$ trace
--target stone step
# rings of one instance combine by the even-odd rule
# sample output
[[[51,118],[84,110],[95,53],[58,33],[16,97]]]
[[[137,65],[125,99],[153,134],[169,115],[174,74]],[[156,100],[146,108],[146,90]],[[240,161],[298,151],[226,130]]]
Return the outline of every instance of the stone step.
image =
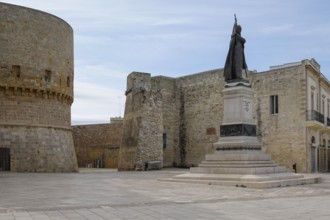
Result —
[[[267,154],[261,153],[263,152],[260,152],[256,153],[221,153],[207,154],[204,158],[208,161],[220,161],[218,160],[225,161],[267,161],[271,160],[271,156]]]
[[[268,174],[279,173],[283,173],[287,172],[285,168],[280,166],[276,166],[274,167],[191,167],[190,170],[191,173],[211,174]]]
[[[289,173],[285,173],[263,174],[256,175],[228,174],[198,174],[187,173],[183,174],[177,175],[171,178],[176,179],[191,179],[206,180],[227,181],[242,181],[257,182],[266,181],[283,180],[296,179],[300,178],[304,178],[303,174]]]
[[[224,161],[213,160],[209,161],[202,161],[201,165],[202,164],[211,164],[209,165],[216,164],[236,164],[234,165],[245,164],[243,165],[248,164],[275,164],[274,162],[270,160],[262,161],[251,161],[253,160],[249,161]]]
[[[283,187],[299,185],[312,184],[319,183],[322,181],[321,177],[305,177],[302,175],[293,175],[288,172],[288,175],[284,174],[279,174],[257,175],[229,175],[231,174],[223,175],[216,175],[206,176],[209,174],[203,174],[199,177],[198,174],[192,174],[190,173],[176,176],[172,178],[166,179],[162,179],[162,181],[167,181],[185,183],[203,184],[225,186],[247,187],[250,188],[261,188],[259,189],[268,188]]]
[[[225,164],[207,164],[203,163],[205,164],[199,164],[198,168],[199,167],[210,167],[215,168],[219,167],[226,168],[232,168],[230,167],[237,168],[242,168],[265,167],[276,167],[277,165],[273,163],[269,164],[231,164],[233,163]]]

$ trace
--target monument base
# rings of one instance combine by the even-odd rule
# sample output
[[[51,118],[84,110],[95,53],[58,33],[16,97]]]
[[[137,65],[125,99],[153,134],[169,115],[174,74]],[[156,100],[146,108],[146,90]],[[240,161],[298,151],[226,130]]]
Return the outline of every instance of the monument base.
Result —
[[[252,175],[232,174],[212,174],[190,173],[178,175],[168,179],[163,179],[163,181],[186,183],[205,184],[209,185],[230,186],[240,187],[257,188],[262,189],[269,188],[284,187],[300,185],[320,183],[322,181],[321,177],[309,176],[305,177],[305,176],[299,174],[289,173],[265,174]]]
[[[198,183],[212,185],[244,187],[255,188],[266,188],[281,187],[299,185],[319,183],[321,182],[321,177],[317,177],[313,176],[307,177],[301,174],[292,173],[287,171],[285,167],[279,166],[271,160],[271,156],[259,150],[237,150],[233,151],[229,150],[223,151],[215,151],[215,153],[206,155],[206,159],[197,167],[190,167],[190,173],[183,174],[175,176],[169,179],[163,179],[166,181],[190,183]]]
[[[224,97],[224,115],[222,124],[220,126],[220,134],[219,141],[214,143],[215,153],[206,155],[205,160],[197,167],[190,168],[190,173],[174,176],[166,181],[170,181],[196,183],[206,183],[210,185],[239,186],[257,188],[266,188],[308,184],[321,182],[321,177],[304,177],[303,175],[288,172],[285,167],[279,166],[271,160],[271,156],[262,152],[261,149],[262,145],[257,137],[256,130],[256,124],[253,119],[252,109],[253,91],[247,82],[238,81],[227,83],[226,87],[223,91]]]
[[[257,137],[235,136],[232,136],[230,137],[223,137],[217,142],[213,144],[215,148],[216,151],[228,151],[247,150],[261,150],[261,144],[258,140]]]

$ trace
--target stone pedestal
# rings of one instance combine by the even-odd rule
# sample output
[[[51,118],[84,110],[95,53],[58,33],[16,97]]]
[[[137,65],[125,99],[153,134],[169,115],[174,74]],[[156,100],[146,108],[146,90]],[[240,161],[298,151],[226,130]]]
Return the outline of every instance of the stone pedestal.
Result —
[[[214,144],[215,150],[219,151],[244,150],[261,150],[261,144],[258,140],[256,134],[256,125],[253,119],[252,110],[252,105],[253,91],[248,84],[244,84],[246,85],[228,87],[223,90],[224,98],[224,115],[222,124],[220,126],[220,136],[219,141]]]
[[[190,173],[176,176],[166,181],[171,181],[193,183],[206,183],[210,185],[215,185],[236,186],[258,188],[266,188],[306,184],[322,182],[320,177],[305,177],[300,174],[290,173],[283,167],[278,165],[271,160],[271,156],[261,151],[261,144],[256,135],[256,124],[253,119],[252,109],[253,91],[248,83],[241,82],[226,84],[226,87],[223,91],[224,97],[224,112],[223,121],[220,127],[220,134],[219,141],[214,143],[215,151],[213,154],[208,154],[203,162],[197,167],[190,168]]]

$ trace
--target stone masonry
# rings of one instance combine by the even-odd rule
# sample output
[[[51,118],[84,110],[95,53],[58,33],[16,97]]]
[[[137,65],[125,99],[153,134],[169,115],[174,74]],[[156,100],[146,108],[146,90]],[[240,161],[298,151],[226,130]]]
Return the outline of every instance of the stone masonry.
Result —
[[[151,77],[150,74],[134,72],[128,76],[126,97],[126,101],[123,132],[123,138],[120,153],[119,169],[123,170],[136,169],[138,163],[140,168],[144,163],[150,161],[161,160],[166,167],[176,166],[185,167],[194,166],[194,163],[202,160],[207,152],[212,152],[213,144],[217,139],[219,120],[214,118],[219,118],[220,114],[220,105],[216,102],[221,96],[220,89],[223,82],[220,78],[219,71],[216,70],[177,79],[162,76],[156,77]],[[139,155],[140,149],[143,149],[143,153]],[[206,101],[205,97],[210,97]]]
[[[10,150],[10,170],[20,172],[77,172],[77,164],[71,129],[71,105],[73,101],[73,30],[66,22],[59,18],[43,12],[23,7],[0,3],[0,43],[1,47],[0,56],[0,148]]]
[[[307,172],[307,165],[306,138],[305,130],[306,114],[305,76],[304,71],[304,65],[300,65],[281,69],[272,70],[265,72],[253,74],[251,76],[253,87],[256,93],[255,102],[255,115],[258,123],[257,127],[259,136],[266,152],[272,155],[272,158],[279,164],[284,165],[291,170],[293,164],[297,163],[298,172]],[[280,109],[278,114],[271,115],[270,110],[269,97],[272,95],[279,95],[279,105]]]
[[[150,74],[134,72],[128,76],[127,84],[125,114],[123,125],[123,137],[120,150],[118,169],[121,170],[145,170],[149,162],[158,161],[162,164],[163,158],[163,147],[162,143],[163,127],[162,120],[163,122],[161,95],[160,91],[151,89],[150,78]]]
[[[122,132],[122,122],[118,123],[99,124],[86,125],[82,125],[72,126],[73,130],[73,134],[74,144],[77,156],[78,166],[81,167],[89,167],[112,168],[118,168],[118,163],[119,147],[121,142]]]
[[[191,167],[199,165],[206,154],[212,153],[214,149],[213,145],[219,138],[220,133],[219,126],[222,122],[224,108],[222,91],[224,87],[223,68],[176,78],[161,76],[151,77],[150,74],[134,72],[128,76],[128,81],[125,114],[124,118],[123,137],[121,152],[128,156],[121,155],[120,164],[132,164],[126,167],[132,167],[139,161],[135,155],[137,150],[138,142],[142,140],[141,131],[143,123],[151,125],[155,119],[151,114],[147,117],[141,117],[147,115],[150,110],[143,112],[147,103],[146,94],[152,95],[154,101],[157,95],[157,108],[160,112],[157,114],[158,124],[155,129],[163,133],[163,138],[152,136],[152,140],[144,141],[144,148],[146,152],[152,150],[156,143],[163,145],[162,152],[163,165],[167,167],[173,166],[184,167]],[[307,81],[311,74],[309,69],[314,69],[316,76],[321,76],[319,70],[313,68],[312,64],[317,61],[313,59],[298,62],[293,65],[285,65],[263,72],[249,72],[248,77],[254,89],[253,102],[253,118],[257,123],[257,136],[262,144],[262,151],[271,155],[273,161],[291,171],[294,164],[298,172],[311,172],[311,157],[310,136],[314,135],[317,139],[320,135],[316,136],[315,127],[310,127],[306,121],[306,113],[310,107],[307,105],[308,95]],[[270,96],[278,95],[278,113],[270,114]],[[145,82],[147,86],[137,85],[133,86],[132,82]],[[323,138],[328,134],[323,131]],[[154,91],[148,94],[144,91]],[[147,161],[146,157],[141,161]],[[153,158],[155,161],[158,156]]]

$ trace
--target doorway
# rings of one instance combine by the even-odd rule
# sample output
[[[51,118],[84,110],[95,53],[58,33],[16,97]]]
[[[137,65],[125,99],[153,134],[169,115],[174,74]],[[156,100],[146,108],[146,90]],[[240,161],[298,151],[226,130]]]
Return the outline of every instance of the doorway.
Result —
[[[10,171],[10,149],[8,148],[0,148],[0,171]]]

